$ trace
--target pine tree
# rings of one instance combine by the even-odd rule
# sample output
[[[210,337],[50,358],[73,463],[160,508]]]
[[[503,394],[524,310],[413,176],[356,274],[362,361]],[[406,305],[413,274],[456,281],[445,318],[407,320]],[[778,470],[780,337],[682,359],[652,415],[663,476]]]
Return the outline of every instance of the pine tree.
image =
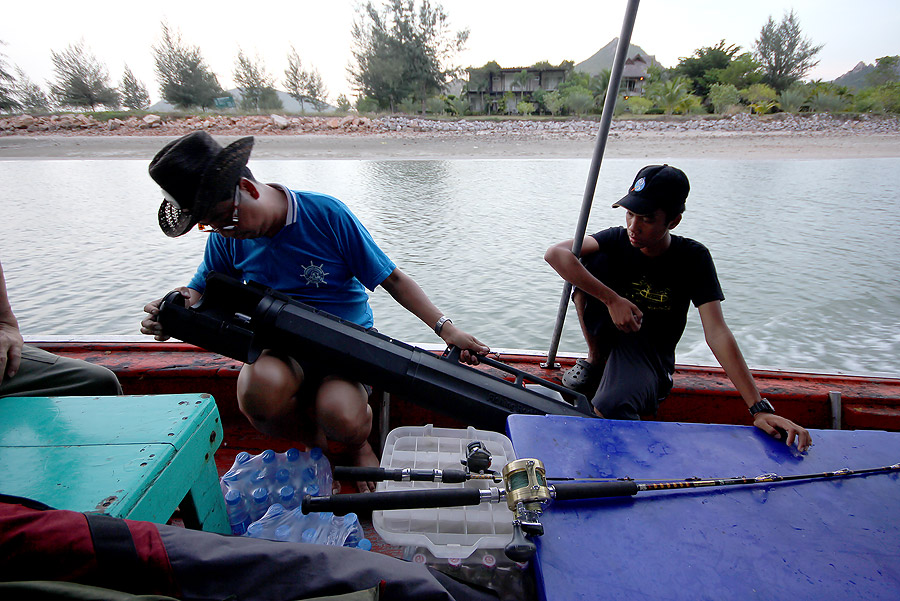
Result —
[[[143,110],[149,107],[150,103],[150,98],[146,88],[142,82],[138,80],[127,65],[125,65],[124,73],[119,87],[122,97],[122,104],[126,107],[133,110]]]
[[[59,52],[51,51],[51,57],[56,75],[56,82],[51,85],[51,94],[61,106],[88,107],[94,111],[99,104],[115,109],[120,106],[119,94],[110,84],[107,69],[85,47],[82,40]]]

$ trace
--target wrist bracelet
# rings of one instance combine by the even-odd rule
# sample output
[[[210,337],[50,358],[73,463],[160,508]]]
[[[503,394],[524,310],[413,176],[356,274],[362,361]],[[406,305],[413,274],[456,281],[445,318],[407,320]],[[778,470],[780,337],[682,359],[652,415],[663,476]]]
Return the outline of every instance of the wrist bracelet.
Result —
[[[452,323],[452,320],[445,316],[441,316],[436,323],[433,329],[435,333],[439,336],[443,328],[444,324],[448,322]]]

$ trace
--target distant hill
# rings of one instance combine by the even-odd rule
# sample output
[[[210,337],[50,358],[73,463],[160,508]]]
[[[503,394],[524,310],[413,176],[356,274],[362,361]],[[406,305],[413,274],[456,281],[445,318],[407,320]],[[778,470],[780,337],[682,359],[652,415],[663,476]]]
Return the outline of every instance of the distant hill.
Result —
[[[864,88],[869,86],[868,75],[874,71],[876,67],[874,64],[867,64],[861,61],[850,71],[833,80],[833,83],[851,88],[858,89]],[[900,66],[897,70],[897,75],[900,76]]]
[[[312,103],[304,101],[302,105],[287,93],[276,89],[276,92],[283,105],[282,111],[288,113],[297,113],[314,114],[325,113],[334,111],[336,107],[328,104],[322,111],[318,111]],[[164,101],[160,101],[147,108],[148,111],[156,113],[175,112],[174,106]],[[236,106],[240,106],[242,95],[237,88],[225,91],[224,96],[229,94],[234,98]]]
[[[835,84],[857,89],[860,89],[867,86],[866,76],[874,70],[875,66],[860,61],[852,70],[844,74],[833,80]]]
[[[612,39],[609,43],[587,59],[575,65],[575,70],[581,72],[587,73],[593,76],[598,74],[605,69],[611,69],[615,56],[616,50],[618,43],[618,37]],[[651,55],[645,51],[639,46],[631,44],[626,58],[633,58],[638,54],[642,55],[649,65],[660,65],[653,55]]]

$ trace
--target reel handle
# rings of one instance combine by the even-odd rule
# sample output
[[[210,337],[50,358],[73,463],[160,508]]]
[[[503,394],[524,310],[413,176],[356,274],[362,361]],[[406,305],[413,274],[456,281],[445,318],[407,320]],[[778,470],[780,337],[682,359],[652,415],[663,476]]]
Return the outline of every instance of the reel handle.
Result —
[[[526,537],[522,527],[518,522],[513,522],[513,536],[511,541],[506,546],[504,550],[506,556],[510,559],[517,562],[524,562],[530,560],[536,552],[536,545],[533,541]]]

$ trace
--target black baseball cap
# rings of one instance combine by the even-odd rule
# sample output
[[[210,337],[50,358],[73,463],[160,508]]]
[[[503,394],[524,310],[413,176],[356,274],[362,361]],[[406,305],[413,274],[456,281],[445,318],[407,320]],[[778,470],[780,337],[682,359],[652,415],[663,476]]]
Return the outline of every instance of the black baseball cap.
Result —
[[[680,169],[665,164],[646,166],[638,172],[626,196],[611,207],[623,207],[638,215],[648,215],[661,208],[668,213],[679,213],[684,210],[684,205],[690,189],[688,178]]]

